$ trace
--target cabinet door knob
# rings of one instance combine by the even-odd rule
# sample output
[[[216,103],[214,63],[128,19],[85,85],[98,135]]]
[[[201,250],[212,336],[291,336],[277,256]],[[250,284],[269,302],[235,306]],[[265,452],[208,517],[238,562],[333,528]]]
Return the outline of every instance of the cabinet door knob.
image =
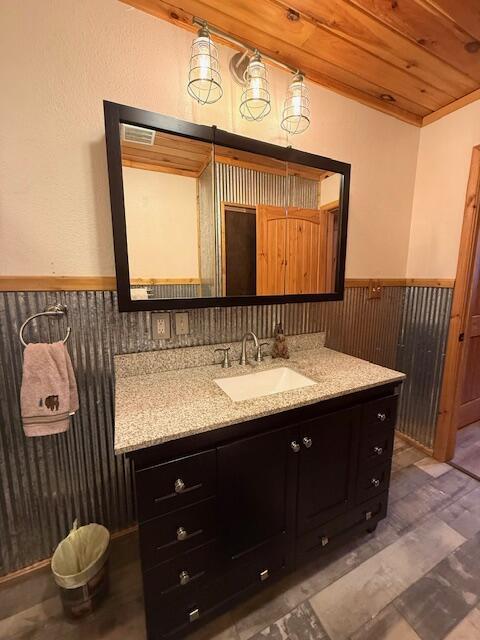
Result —
[[[382,422],[384,422],[386,419],[386,414],[382,412],[379,412],[377,415],[378,420]]]
[[[175,482],[174,488],[176,493],[180,493],[184,491],[185,487],[185,484],[182,479],[178,478]]]
[[[300,450],[300,444],[295,441],[292,441],[291,444],[291,449],[294,451],[292,452],[298,453]]]
[[[380,480],[376,478],[372,478],[371,483],[374,487],[378,488],[380,484]]]
[[[310,448],[311,447],[313,443],[311,438],[309,437],[304,437],[303,439],[303,443],[306,448]]]
[[[374,453],[380,456],[383,454],[383,448],[379,446],[375,446],[373,449]]]
[[[183,586],[184,585],[188,584],[190,581],[190,576],[188,572],[186,571],[182,571],[179,575],[180,584]]]
[[[322,547],[328,545],[329,541],[329,538],[326,536],[322,536],[321,539],[321,543]]]
[[[177,540],[181,541],[186,539],[188,535],[186,529],[183,527],[179,527],[176,532],[177,538]]]

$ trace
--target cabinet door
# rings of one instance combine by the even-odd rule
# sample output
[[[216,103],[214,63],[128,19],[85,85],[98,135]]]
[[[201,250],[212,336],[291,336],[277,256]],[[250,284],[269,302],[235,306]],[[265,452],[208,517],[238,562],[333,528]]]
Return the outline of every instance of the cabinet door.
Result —
[[[302,533],[344,513],[354,502],[354,497],[357,460],[356,452],[358,448],[360,425],[359,413],[357,409],[349,409],[308,421],[299,425],[299,437],[301,445],[298,491],[298,532]]]
[[[236,442],[218,448],[218,492],[220,507],[219,511],[225,549],[231,560],[249,559],[252,553],[261,551],[262,545],[267,545],[269,549],[278,544],[290,544],[294,533],[295,519],[296,480],[299,451],[295,452],[291,442],[295,440],[295,430],[288,427]]]

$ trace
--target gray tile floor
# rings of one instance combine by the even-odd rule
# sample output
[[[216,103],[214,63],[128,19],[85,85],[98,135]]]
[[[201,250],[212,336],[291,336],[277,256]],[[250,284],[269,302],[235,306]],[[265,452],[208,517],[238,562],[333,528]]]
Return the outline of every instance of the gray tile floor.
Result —
[[[440,640],[478,640],[480,636],[480,483],[445,464],[439,464],[398,440],[394,459],[389,517],[380,524],[375,534],[362,536],[320,563],[289,576],[191,636],[189,640]],[[99,640],[144,640],[141,582],[134,536],[116,542],[112,559],[110,597],[95,614],[78,624],[64,621],[59,601],[47,569],[0,587],[0,640]]]
[[[456,444],[455,455],[451,462],[480,478],[480,424],[478,422],[463,428],[458,431]]]

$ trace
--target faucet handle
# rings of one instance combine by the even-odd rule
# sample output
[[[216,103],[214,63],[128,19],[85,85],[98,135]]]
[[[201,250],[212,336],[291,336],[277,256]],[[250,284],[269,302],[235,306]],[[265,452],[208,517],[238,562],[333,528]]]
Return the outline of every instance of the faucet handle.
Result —
[[[264,360],[264,357],[262,353],[262,347],[266,346],[270,346],[269,345],[268,341],[263,343],[259,343],[258,348],[257,346],[256,360],[258,364]]]
[[[214,352],[223,352],[223,360],[221,364],[222,368],[227,368],[231,367],[231,363],[229,355],[230,347],[226,347],[222,348],[216,348]]]

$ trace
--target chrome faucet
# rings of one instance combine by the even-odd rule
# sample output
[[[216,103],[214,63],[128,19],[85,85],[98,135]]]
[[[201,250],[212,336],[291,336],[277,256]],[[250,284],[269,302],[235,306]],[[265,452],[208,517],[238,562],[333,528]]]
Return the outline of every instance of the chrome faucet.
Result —
[[[248,364],[246,349],[247,341],[250,337],[254,342],[255,348],[256,348],[257,358],[258,360],[258,354],[260,350],[260,347],[258,339],[256,335],[253,331],[249,331],[244,334],[242,339],[240,365],[244,365]]]

